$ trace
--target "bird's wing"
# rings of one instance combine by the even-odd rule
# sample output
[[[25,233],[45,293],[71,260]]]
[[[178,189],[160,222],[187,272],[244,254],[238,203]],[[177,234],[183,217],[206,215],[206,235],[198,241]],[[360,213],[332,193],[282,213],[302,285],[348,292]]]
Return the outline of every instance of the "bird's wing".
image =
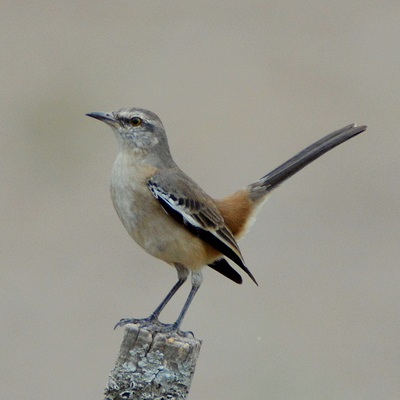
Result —
[[[244,263],[244,261],[235,239],[215,205],[212,199],[194,182],[180,171],[178,173],[174,172],[170,174],[155,174],[148,182],[148,186],[154,196],[167,213],[192,233],[213,247],[234,262],[247,273],[252,280],[257,283],[255,279]]]

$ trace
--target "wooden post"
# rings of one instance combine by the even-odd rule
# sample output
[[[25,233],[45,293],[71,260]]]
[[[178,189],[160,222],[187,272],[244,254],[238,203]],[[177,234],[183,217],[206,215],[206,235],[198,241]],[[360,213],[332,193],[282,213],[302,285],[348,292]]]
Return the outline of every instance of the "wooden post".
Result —
[[[105,400],[141,400],[145,399],[154,400],[185,400],[188,394],[202,342],[195,338],[183,337],[175,333],[171,334],[154,331],[149,327],[143,328],[138,325],[129,324],[125,325],[125,334],[115,366],[110,375],[105,392]]]

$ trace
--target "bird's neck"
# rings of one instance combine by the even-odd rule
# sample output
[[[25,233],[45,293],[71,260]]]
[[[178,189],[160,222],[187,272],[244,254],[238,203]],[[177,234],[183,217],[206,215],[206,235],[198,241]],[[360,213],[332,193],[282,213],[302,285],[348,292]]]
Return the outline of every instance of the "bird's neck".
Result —
[[[126,185],[130,186],[134,182],[142,181],[145,182],[157,171],[157,167],[146,161],[146,157],[140,152],[123,150],[119,152],[114,164],[112,174],[112,184],[116,184],[124,186]]]

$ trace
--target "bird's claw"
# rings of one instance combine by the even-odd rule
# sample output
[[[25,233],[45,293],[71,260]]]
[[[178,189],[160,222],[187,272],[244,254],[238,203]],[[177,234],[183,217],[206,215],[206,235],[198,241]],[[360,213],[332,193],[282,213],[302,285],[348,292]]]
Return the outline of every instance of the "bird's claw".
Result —
[[[168,333],[173,334],[175,333],[180,336],[185,337],[194,336],[193,332],[189,331],[181,331],[178,326],[174,323],[175,324],[166,324],[159,321],[158,318],[149,317],[141,319],[129,318],[123,318],[115,325],[114,330],[119,327],[122,327],[128,324],[133,324],[141,326],[139,327],[144,329],[148,328],[153,331],[163,333]]]
[[[123,318],[115,325],[114,330],[119,327],[122,327],[128,324],[133,324],[138,325],[141,327],[159,327],[167,325],[162,323],[158,320],[158,318],[150,316],[151,317],[141,319],[129,318]]]

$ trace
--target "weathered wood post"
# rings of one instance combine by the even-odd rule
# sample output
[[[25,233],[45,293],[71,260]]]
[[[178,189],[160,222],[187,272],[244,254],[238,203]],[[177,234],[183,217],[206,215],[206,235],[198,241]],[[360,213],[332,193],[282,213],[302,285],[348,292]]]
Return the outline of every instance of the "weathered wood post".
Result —
[[[183,400],[187,398],[201,346],[201,341],[193,337],[183,337],[175,333],[171,334],[159,332],[148,327],[144,328],[133,324],[126,324],[125,329],[125,334],[115,366],[110,375],[105,392],[105,400],[142,400],[146,399],[153,400]]]

